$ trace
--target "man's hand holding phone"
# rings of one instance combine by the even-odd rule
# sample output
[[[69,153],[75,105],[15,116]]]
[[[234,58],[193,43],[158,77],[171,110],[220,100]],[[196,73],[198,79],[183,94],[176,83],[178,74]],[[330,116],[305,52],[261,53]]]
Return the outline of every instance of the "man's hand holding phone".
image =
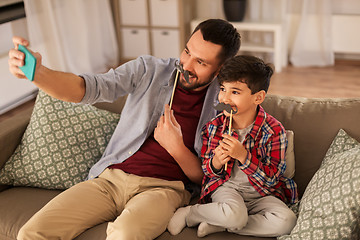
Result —
[[[30,44],[28,41],[20,37],[13,37],[13,42],[15,47],[9,51],[9,69],[11,73],[15,76],[19,78],[27,78],[33,82],[37,66],[41,65],[41,55],[37,53],[34,53],[26,47]]]

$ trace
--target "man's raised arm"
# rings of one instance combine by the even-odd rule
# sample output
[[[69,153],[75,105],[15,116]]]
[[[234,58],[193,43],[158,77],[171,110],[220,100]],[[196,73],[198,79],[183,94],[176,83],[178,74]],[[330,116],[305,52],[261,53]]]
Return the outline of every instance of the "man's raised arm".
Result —
[[[52,70],[42,65],[42,58],[40,54],[32,52],[37,61],[33,83],[42,90],[51,96],[64,101],[73,102],[80,102],[83,98],[85,94],[85,83],[84,79],[74,74],[57,71]],[[15,48],[9,51],[9,69],[11,73],[15,76],[19,78],[26,78],[22,71],[19,67],[23,66],[24,62],[25,54],[17,49],[19,44],[20,44],[26,47],[30,44],[27,40],[20,37],[13,37],[13,41]]]

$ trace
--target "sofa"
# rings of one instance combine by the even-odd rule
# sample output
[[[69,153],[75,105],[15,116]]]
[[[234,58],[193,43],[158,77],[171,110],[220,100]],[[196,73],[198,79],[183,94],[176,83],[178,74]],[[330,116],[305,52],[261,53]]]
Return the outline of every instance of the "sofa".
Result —
[[[269,94],[262,105],[266,111],[281,121],[286,129],[294,131],[295,173],[294,179],[298,186],[300,200],[303,195],[309,183],[321,165],[323,160],[339,129],[343,129],[357,141],[360,141],[360,98],[341,99],[308,98],[273,95]],[[11,186],[2,184],[0,188],[0,240],[14,240],[20,228],[28,219],[51,199],[63,190],[52,190],[39,187],[17,186]],[[4,166],[19,144],[27,127],[32,113],[32,108],[22,113],[0,122],[0,169]],[[99,240],[107,238],[105,233],[107,222],[87,230],[74,239],[79,240]],[[180,239],[198,239],[196,235],[196,228],[185,228],[178,236],[171,236],[166,230],[157,240]],[[225,239],[229,240],[258,239],[277,239],[269,238],[242,236],[226,232],[210,234],[202,239]],[[103,103],[95,106],[98,108],[120,113],[126,98],[123,98],[112,104]],[[354,234],[358,234],[359,225],[351,228]],[[359,217],[360,211],[352,212]],[[196,202],[195,198],[192,203]]]

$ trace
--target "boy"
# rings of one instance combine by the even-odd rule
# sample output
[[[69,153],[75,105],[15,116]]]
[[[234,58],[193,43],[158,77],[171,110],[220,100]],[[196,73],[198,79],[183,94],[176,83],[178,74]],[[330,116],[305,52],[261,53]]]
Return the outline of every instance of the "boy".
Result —
[[[251,56],[236,56],[225,63],[218,76],[220,91],[218,98],[220,103],[229,104],[234,110],[231,135],[228,134],[229,130],[230,114],[224,111],[206,125],[202,130],[203,144],[201,155],[203,163],[202,167],[205,175],[203,179],[200,200],[201,204],[178,209],[168,225],[168,229],[171,234],[176,235],[186,226],[195,226],[199,224],[197,236],[202,237],[214,232],[227,231],[250,236],[273,237],[289,233],[296,223],[296,216],[284,203],[295,203],[297,199],[297,191],[295,182],[283,176],[286,166],[284,157],[287,145],[286,132],[280,122],[270,115],[266,113],[260,105],[264,100],[273,71],[271,67],[258,58]]]

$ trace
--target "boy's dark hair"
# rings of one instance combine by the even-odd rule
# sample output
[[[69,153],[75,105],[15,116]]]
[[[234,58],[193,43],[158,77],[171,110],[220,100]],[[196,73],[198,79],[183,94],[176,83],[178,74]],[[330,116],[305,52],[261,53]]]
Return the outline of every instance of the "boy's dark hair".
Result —
[[[238,82],[246,83],[252,94],[256,93],[262,90],[267,92],[270,84],[270,79],[273,73],[273,67],[269,64],[265,64],[263,60],[254,56],[242,55],[238,55],[226,61],[220,71],[218,77],[218,81],[220,85],[226,82]]]
[[[234,56],[238,53],[240,46],[241,42],[239,33],[232,24],[224,20],[220,19],[209,19],[200,23],[195,29],[191,35],[193,35],[196,31],[200,30],[202,34],[205,41],[209,41],[215,44],[222,45],[222,50],[219,57],[221,61],[221,64],[225,62],[228,59]]]

